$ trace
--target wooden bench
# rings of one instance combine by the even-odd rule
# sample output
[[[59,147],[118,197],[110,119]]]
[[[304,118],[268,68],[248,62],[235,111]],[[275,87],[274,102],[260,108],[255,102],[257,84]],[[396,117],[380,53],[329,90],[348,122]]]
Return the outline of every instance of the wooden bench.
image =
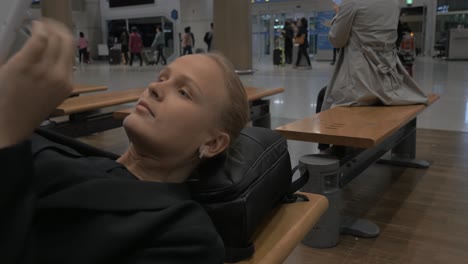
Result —
[[[259,227],[254,235],[255,254],[252,257],[243,261],[237,263],[241,264],[261,264],[281,263],[287,258],[297,245],[312,228],[326,210],[328,206],[328,202],[325,196],[307,193],[301,193],[309,198],[309,202],[299,202],[288,204],[284,204],[274,212],[269,219]]]
[[[99,85],[75,85],[71,94],[71,97],[79,96],[81,94],[94,92],[101,91],[105,91],[108,89],[107,86]]]
[[[289,139],[301,141],[315,142],[361,148],[370,148],[377,145],[390,135],[405,125],[427,108],[425,105],[411,105],[407,106],[380,106],[358,107],[336,107],[317,114],[291,123],[275,129]],[[438,100],[439,96],[433,94],[429,96],[429,105]]]
[[[247,86],[245,87],[247,95],[248,100],[250,105],[250,116],[254,126],[266,127],[270,128],[270,120],[269,101],[263,99],[266,97],[284,92],[284,88],[280,88],[266,89]],[[127,116],[132,112],[134,108],[128,108],[114,112],[114,117],[117,119],[123,119]]]
[[[137,101],[139,97],[145,88],[137,88],[125,90],[94,94],[86,96],[69,98],[67,99],[55,109],[51,115],[52,117],[68,115],[82,112],[89,111],[111,106],[132,102]]]
[[[380,233],[379,227],[369,221],[341,216],[335,209],[341,207],[342,200],[336,198],[344,186],[376,162],[394,165],[417,168],[429,168],[429,162],[421,160],[416,160],[416,117],[429,106],[424,105],[411,105],[407,106],[380,106],[358,107],[336,107],[306,118],[278,127],[276,130],[290,140],[295,140],[331,144],[338,146],[345,151],[306,155],[300,158],[299,164],[310,173],[309,183],[301,190],[324,195],[330,200],[330,208],[314,230],[318,232],[331,229],[330,224],[336,221],[336,217],[340,218],[341,226],[341,232],[364,237],[371,237],[376,236]],[[338,242],[338,237],[313,241],[309,245],[317,247],[327,247],[332,246]],[[429,105],[440,99],[438,95],[430,94]],[[382,158],[386,153],[390,153],[389,158]],[[336,228],[340,228],[339,224]]]
[[[118,120],[113,117],[112,112],[95,113],[99,109],[137,101],[141,94],[145,88],[136,88],[125,90],[99,93],[76,97],[72,97],[67,99],[52,112],[51,117],[56,117],[69,116],[69,121],[57,123],[53,122],[47,126],[60,133],[73,137],[78,137],[122,126],[122,120]]]

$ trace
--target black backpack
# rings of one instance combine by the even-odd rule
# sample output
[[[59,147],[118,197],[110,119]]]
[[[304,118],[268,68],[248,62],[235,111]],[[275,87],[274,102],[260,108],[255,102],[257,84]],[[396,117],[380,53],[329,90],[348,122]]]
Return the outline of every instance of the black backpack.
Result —
[[[211,42],[211,32],[206,32],[204,36],[204,42],[209,45]]]
[[[189,182],[194,199],[204,206],[211,218],[225,244],[225,262],[236,262],[250,257],[254,252],[252,237],[256,229],[265,217],[283,202],[294,202],[296,197],[293,193],[300,189],[308,179],[308,175],[303,175],[293,183],[292,176],[295,170],[291,171],[291,163],[286,138],[273,130],[257,127],[249,127],[243,129],[233,145],[232,150],[227,154],[205,161],[191,178]]]

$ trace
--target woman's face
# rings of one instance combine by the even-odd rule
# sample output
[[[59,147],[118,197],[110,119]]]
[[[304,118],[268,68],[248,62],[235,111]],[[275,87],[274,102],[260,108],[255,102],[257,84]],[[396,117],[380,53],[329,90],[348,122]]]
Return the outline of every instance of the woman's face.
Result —
[[[151,83],[147,89],[143,92],[133,113],[124,120],[124,126],[132,143],[147,155],[151,155],[169,157],[173,156],[183,159],[190,159],[197,154],[200,147],[219,133],[218,126],[219,115],[227,99],[227,92],[224,87],[223,70],[215,61],[208,57],[200,55],[192,55],[179,58],[162,71],[157,82]]]

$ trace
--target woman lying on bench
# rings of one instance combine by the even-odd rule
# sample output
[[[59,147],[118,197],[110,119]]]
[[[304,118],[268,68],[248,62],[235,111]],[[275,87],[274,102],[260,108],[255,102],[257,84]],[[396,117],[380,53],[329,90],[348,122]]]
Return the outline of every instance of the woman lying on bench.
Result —
[[[104,158],[83,156],[73,149],[50,141],[36,134],[29,139],[38,125],[72,90],[73,38],[62,25],[51,21],[35,22],[32,36],[23,49],[0,68],[0,160],[2,183],[0,187],[0,255],[3,263],[222,263],[224,251],[222,241],[202,207],[191,199],[188,189],[184,183],[203,158],[210,158],[226,150],[235,137],[248,121],[248,105],[243,85],[225,58],[212,54],[181,57],[161,72],[159,80],[149,85],[142,95],[133,113],[124,120],[124,127],[131,142],[127,151],[116,161]]]

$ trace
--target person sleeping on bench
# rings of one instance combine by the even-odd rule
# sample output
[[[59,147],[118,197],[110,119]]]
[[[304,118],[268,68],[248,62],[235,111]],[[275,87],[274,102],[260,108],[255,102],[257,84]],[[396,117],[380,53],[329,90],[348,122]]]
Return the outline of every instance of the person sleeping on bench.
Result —
[[[225,152],[248,121],[248,104],[243,86],[229,62],[219,54],[183,56],[162,71],[157,81],[150,84],[141,96],[135,109],[124,121],[124,127],[131,143],[123,155],[115,161],[107,158],[85,156],[68,147],[49,141],[32,131],[72,92],[73,38],[63,25],[50,20],[34,23],[31,37],[22,49],[0,67],[0,160],[2,183],[0,189],[0,204],[2,211],[0,218],[0,253],[3,263],[222,263],[224,251],[223,243],[209,217],[201,206],[192,200],[185,182],[201,161]]]

